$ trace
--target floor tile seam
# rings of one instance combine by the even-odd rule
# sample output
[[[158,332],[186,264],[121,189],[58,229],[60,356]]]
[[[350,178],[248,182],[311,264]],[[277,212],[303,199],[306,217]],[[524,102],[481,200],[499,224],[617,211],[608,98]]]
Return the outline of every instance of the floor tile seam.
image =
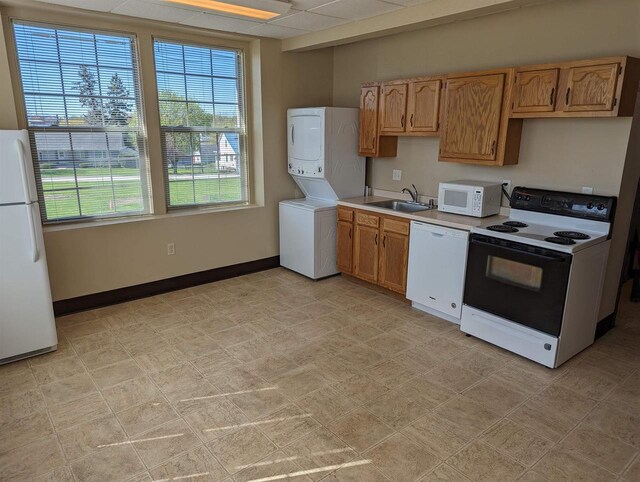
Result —
[[[561,447],[562,443],[566,441],[582,424],[591,413],[598,407],[599,407],[602,401],[596,401],[597,403],[577,421],[573,427],[563,436],[556,443],[552,448],[558,450],[562,451]],[[617,478],[619,475],[604,467],[603,467],[594,461],[590,460],[579,451],[577,451],[574,455],[581,460],[585,461],[594,465]],[[532,468],[538,465],[539,461],[530,468]],[[627,467],[625,467],[621,472],[623,474]],[[596,428],[597,431],[602,431]],[[617,439],[618,441],[617,437],[612,437]]]
[[[194,433],[198,439],[199,443],[198,444],[176,454],[175,454],[156,465],[151,467],[148,467],[145,462],[141,460],[143,464],[146,468],[146,471],[150,473],[151,471],[161,467],[166,464],[177,460],[184,455],[191,451],[201,447],[209,453],[227,475],[224,480],[225,480],[231,475],[220,461],[216,455],[212,452],[208,445],[214,442],[215,440],[207,443],[203,441]],[[194,430],[191,426],[187,424],[192,431]]]
[[[122,431],[124,435],[127,442],[130,442],[130,437],[113,409],[104,396],[101,389],[97,385],[97,384],[89,372],[89,376],[100,397],[105,404],[108,408],[112,417],[116,420],[116,422]],[[94,449],[89,453],[83,456],[73,460],[69,459],[66,453],[62,448],[61,442],[60,445],[62,452],[70,467],[71,465],[79,460],[92,456],[98,452],[101,448]],[[146,467],[135,447],[133,447],[136,456],[143,467]],[[76,476],[73,470],[71,470],[73,476],[76,481],[80,482]],[[83,360],[79,360],[85,365],[85,370],[87,368]],[[80,423],[73,426],[76,427],[81,424]],[[56,432],[59,439],[59,434],[57,430]],[[96,420],[94,417],[90,422]],[[71,429],[72,427],[67,428]]]

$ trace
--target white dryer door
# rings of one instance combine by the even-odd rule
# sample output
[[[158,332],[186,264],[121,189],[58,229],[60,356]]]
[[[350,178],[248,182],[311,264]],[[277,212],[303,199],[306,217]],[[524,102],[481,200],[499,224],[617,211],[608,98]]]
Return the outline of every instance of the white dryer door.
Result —
[[[324,118],[323,111],[319,110],[317,113],[307,112],[303,114],[290,114],[288,118],[288,154],[290,161],[316,162],[324,159]]]

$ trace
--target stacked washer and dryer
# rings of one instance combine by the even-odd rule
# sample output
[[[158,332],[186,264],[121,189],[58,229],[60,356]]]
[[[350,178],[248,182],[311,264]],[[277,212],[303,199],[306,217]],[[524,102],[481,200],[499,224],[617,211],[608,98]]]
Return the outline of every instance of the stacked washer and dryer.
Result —
[[[364,195],[365,158],[358,155],[358,126],[359,110],[354,108],[321,107],[289,109],[287,117],[288,145],[288,171],[306,198],[282,201],[279,206],[280,222],[280,262],[282,266],[314,279],[319,279],[338,273],[336,265],[336,255],[337,199]]]

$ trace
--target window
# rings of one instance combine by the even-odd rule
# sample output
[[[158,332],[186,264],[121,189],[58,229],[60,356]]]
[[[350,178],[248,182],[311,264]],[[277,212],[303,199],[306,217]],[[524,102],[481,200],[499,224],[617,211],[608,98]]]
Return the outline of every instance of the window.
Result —
[[[135,38],[129,35],[55,27],[41,24],[13,22],[21,82],[43,219],[47,222],[149,213],[150,195],[144,139],[142,111]]]
[[[154,47],[157,83],[168,208],[191,206],[248,203],[243,70],[243,56],[240,50],[224,48],[211,48],[155,39]]]

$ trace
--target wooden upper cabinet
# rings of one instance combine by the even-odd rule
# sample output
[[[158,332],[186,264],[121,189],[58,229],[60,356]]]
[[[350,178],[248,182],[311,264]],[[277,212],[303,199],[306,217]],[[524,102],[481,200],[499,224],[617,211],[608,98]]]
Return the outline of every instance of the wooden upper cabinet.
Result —
[[[370,85],[361,87],[359,122],[359,155],[371,157],[392,157],[396,155],[397,151],[397,137],[380,137],[378,130],[379,112],[379,97],[380,87],[377,85]]]
[[[513,89],[512,112],[516,113],[551,112],[555,110],[558,89],[559,69],[555,68],[551,69],[524,71],[520,71],[516,73],[514,90]]]
[[[381,89],[380,99],[379,130],[379,134],[395,134],[405,132],[406,128],[407,94],[408,87],[407,83],[383,83]]]
[[[505,81],[505,73],[482,75],[472,75],[449,78],[446,83],[443,130],[440,142],[440,158],[496,161],[498,148],[498,135],[500,131]]]
[[[620,66],[619,62],[607,64],[573,67],[568,70],[567,87],[565,94],[564,111],[569,112],[600,111],[609,111],[613,109]]]
[[[419,133],[438,132],[439,123],[440,95],[442,84],[442,79],[429,80],[413,81],[408,84],[408,97],[407,114],[408,122],[406,128],[406,132]]]
[[[379,86],[371,86],[361,88],[359,123],[359,154],[365,156],[375,156],[377,152],[378,132],[378,108]]]
[[[520,67],[516,70],[517,74],[513,91],[511,117],[522,118],[545,117],[601,117],[632,116],[637,94],[637,86],[640,81],[640,60],[630,57],[610,57],[605,58]],[[556,88],[552,96],[554,85]]]

